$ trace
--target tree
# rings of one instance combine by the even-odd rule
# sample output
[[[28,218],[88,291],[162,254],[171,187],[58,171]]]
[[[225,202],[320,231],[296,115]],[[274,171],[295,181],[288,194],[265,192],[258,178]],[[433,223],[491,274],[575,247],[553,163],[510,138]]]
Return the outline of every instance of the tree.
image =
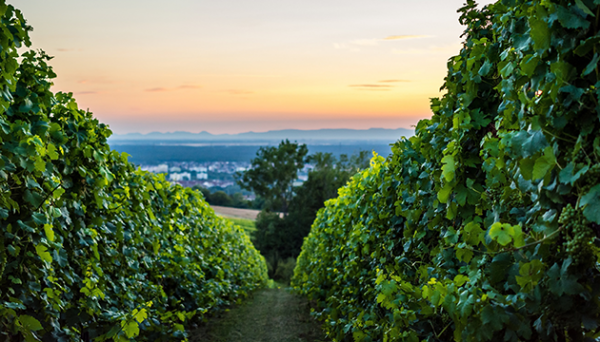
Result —
[[[304,238],[308,233],[319,209],[323,207],[326,200],[337,197],[337,189],[344,185],[358,170],[368,167],[370,158],[368,151],[361,151],[350,157],[342,154],[338,159],[330,153],[316,153],[305,158],[307,150],[305,145],[292,144],[285,140],[277,147],[261,148],[252,162],[254,168],[240,176],[240,184],[247,189],[252,189],[269,203],[257,218],[254,239],[255,245],[268,260],[270,277],[282,281],[288,281],[292,268],[289,262],[298,256]],[[298,187],[292,188],[292,184],[305,161],[315,166],[309,173],[308,180]],[[278,209],[288,215],[281,216],[271,211]],[[286,174],[277,174],[283,170]]]
[[[287,140],[280,142],[278,147],[271,146],[261,147],[257,152],[257,157],[251,160],[252,168],[249,170],[239,175],[238,184],[244,189],[253,191],[256,195],[265,199],[265,209],[272,211],[280,211],[287,214],[290,201],[293,195],[292,185],[297,176],[298,171],[304,166],[306,156],[308,152],[308,147],[304,144],[292,143]]]
[[[289,214],[285,219],[287,248],[282,257],[297,257],[300,252],[304,237],[307,236],[319,210],[324,206],[325,201],[338,196],[338,189],[346,184],[351,177],[360,170],[368,167],[370,160],[368,151],[360,151],[349,158],[344,153],[337,159],[330,153],[316,153],[307,157],[307,163],[313,164],[314,168],[310,171],[307,181],[295,189],[295,195],[290,204]]]

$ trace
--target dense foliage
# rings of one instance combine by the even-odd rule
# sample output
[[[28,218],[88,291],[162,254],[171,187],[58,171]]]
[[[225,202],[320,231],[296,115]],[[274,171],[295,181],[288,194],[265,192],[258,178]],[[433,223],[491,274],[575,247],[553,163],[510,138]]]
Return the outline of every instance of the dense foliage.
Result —
[[[243,173],[238,174],[238,184],[245,190],[253,191],[257,196],[265,199],[264,209],[271,212],[275,211],[287,213],[291,199],[293,196],[293,182],[297,179],[299,170],[303,168],[308,150],[307,145],[285,140],[280,143],[278,147],[272,146],[261,146],[257,152],[256,157],[251,160],[251,168]]]
[[[329,153],[316,153],[308,156],[307,163],[314,165],[308,174],[308,179],[301,185],[294,189],[294,196],[291,201],[288,214],[285,218],[285,225],[287,230],[285,238],[287,239],[285,246],[288,251],[287,257],[297,258],[301,250],[303,241],[310,231],[311,226],[316,217],[318,210],[324,207],[324,203],[328,200],[338,196],[338,189],[347,183],[350,178],[358,171],[369,167],[370,152],[364,151],[359,151],[349,157],[343,154],[337,158]]]
[[[318,210],[324,206],[325,201],[337,196],[337,189],[344,185],[358,170],[369,166],[369,153],[365,151],[360,151],[349,157],[343,154],[336,158],[333,154],[319,152],[307,156],[303,162],[309,163],[312,167],[308,174],[307,180],[300,185],[292,188],[290,184],[286,189],[292,189],[290,194],[286,195],[288,212],[284,213],[272,212],[273,207],[267,204],[277,202],[272,199],[266,201],[267,206],[258,216],[256,220],[256,229],[252,235],[253,241],[258,250],[266,257],[269,269],[269,276],[278,281],[289,283],[295,264],[295,260],[299,254],[304,238],[308,235],[312,223],[315,219]],[[259,153],[253,163],[255,168],[245,173],[241,179],[248,188],[251,184],[267,183],[265,175],[270,174],[285,173],[290,176],[279,175],[270,177],[290,178],[298,170],[280,170],[274,160],[292,160],[297,157],[300,148],[288,148],[291,143],[284,141],[277,148],[269,147],[269,153]]]
[[[315,314],[324,320],[328,335],[335,340],[382,341],[594,341],[600,337],[600,273],[598,268],[600,224],[600,81],[598,65],[600,58],[600,0],[501,0],[480,10],[472,0],[461,9],[461,23],[467,26],[464,45],[459,54],[449,60],[444,87],[449,92],[440,99],[432,99],[433,118],[418,123],[415,136],[395,143],[390,158],[374,157],[371,168],[356,176],[320,211],[299,258],[293,281],[298,291],[319,302]]]
[[[211,205],[247,209],[259,209],[262,202],[259,198],[257,201],[246,200],[241,192],[236,192],[231,195],[222,190],[219,190],[212,192],[208,189],[197,185],[192,187],[193,189],[201,192],[206,202]]]
[[[185,325],[202,320],[210,312],[237,299],[266,281],[266,265],[242,229],[216,216],[197,192],[172,185],[162,177],[143,172],[127,162],[126,156],[110,150],[106,140],[112,132],[87,112],[80,110],[70,94],[52,93],[50,89],[54,75],[47,62],[50,58],[42,52],[27,51],[20,56],[17,50],[23,44],[29,47],[28,28],[20,12],[1,0],[0,5],[0,227],[0,341],[80,341],[131,340],[169,341],[186,339]]]

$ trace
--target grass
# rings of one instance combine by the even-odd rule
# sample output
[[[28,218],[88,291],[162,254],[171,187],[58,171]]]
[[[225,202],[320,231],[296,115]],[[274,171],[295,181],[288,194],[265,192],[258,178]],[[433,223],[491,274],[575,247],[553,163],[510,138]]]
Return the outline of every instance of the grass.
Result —
[[[256,225],[254,221],[248,219],[236,218],[232,218],[226,217],[226,219],[241,227],[243,229],[249,234],[253,233],[256,229]]]
[[[190,342],[314,342],[323,341],[323,333],[318,323],[309,314],[310,309],[309,304],[306,300],[293,294],[274,283],[274,288],[269,288],[256,291],[242,304],[235,306],[221,316],[208,321],[206,325],[190,333]]]

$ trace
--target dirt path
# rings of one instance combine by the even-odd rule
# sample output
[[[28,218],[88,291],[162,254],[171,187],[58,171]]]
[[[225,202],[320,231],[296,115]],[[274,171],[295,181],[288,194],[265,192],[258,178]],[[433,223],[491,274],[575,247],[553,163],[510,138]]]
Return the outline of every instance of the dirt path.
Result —
[[[322,341],[322,333],[318,323],[310,317],[309,312],[308,302],[282,289],[264,289],[255,292],[245,303],[234,307],[220,318],[214,319],[205,326],[191,333],[191,342],[313,342]]]

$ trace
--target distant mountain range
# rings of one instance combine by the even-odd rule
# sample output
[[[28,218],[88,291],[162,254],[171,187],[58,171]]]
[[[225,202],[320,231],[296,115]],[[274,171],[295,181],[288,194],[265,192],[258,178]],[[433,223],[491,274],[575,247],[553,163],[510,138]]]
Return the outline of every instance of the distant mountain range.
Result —
[[[414,130],[402,128],[394,129],[372,128],[364,130],[342,129],[297,130],[297,129],[276,130],[264,132],[250,132],[235,134],[212,134],[205,131],[198,133],[193,133],[181,131],[164,133],[158,132],[153,132],[145,134],[137,133],[130,133],[122,135],[116,134],[110,137],[109,142],[113,144],[126,143],[157,142],[204,142],[208,143],[215,142],[266,142],[279,141],[287,139],[304,143],[313,143],[318,142],[325,143],[359,141],[380,141],[393,142],[403,137],[409,137],[414,135]]]

